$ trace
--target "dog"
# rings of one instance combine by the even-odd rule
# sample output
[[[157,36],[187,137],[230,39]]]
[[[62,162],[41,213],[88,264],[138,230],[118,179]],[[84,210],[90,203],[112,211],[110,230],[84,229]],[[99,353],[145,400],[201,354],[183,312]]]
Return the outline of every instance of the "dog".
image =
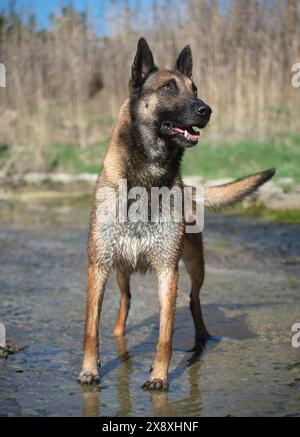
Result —
[[[106,223],[99,219],[105,202],[98,194],[103,187],[109,187],[115,193],[121,180],[126,180],[128,190],[133,187],[141,187],[149,194],[152,187],[184,188],[180,173],[181,161],[185,150],[197,144],[201,130],[207,126],[213,110],[197,96],[197,89],[192,76],[192,54],[190,46],[184,47],[178,57],[173,70],[160,69],[155,65],[152,53],[145,39],[141,38],[138,42],[129,83],[129,96],[121,108],[104,160],[102,169],[95,186],[88,241],[88,276],[83,366],[77,381],[83,384],[99,383],[98,367],[100,367],[98,329],[102,303],[108,276],[114,269],[121,295],[118,315],[113,332],[114,336],[123,336],[130,305],[130,277],[132,273],[153,269],[157,276],[160,311],[159,336],[150,377],[141,387],[151,390],[166,390],[168,386],[168,370],[172,352],[172,339],[178,280],[178,263],[182,257],[191,279],[190,307],[195,327],[195,344],[202,345],[210,336],[202,316],[199,294],[204,278],[204,265],[202,241],[202,233],[187,233],[185,218],[166,222],[154,221],[116,221]],[[205,191],[204,204],[217,209],[238,202],[253,192],[274,175],[275,170],[271,169],[222,186],[209,188]],[[197,200],[194,196],[194,207]]]

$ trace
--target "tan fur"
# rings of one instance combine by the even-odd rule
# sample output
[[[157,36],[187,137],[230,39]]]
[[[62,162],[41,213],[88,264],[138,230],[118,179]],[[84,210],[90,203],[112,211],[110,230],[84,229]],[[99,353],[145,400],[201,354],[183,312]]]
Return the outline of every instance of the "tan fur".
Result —
[[[182,257],[191,279],[190,307],[195,327],[195,335],[196,345],[202,346],[202,343],[210,337],[204,322],[200,302],[199,294],[204,280],[204,259],[202,237],[202,233],[197,234],[186,234],[184,241],[184,248]]]
[[[172,345],[173,327],[175,314],[178,277],[178,269],[170,269],[168,270],[163,270],[158,273],[158,288],[160,307],[160,326],[159,337],[154,361],[152,369],[151,383],[154,387],[158,383],[163,388],[167,388],[167,383],[168,369],[172,351]]]
[[[263,184],[272,177],[275,173],[275,169],[271,169],[252,175],[242,178],[236,181],[231,182],[223,185],[205,188],[204,195],[204,202],[206,207],[217,209],[232,205],[244,199],[252,194]],[[197,201],[196,197],[193,199]]]
[[[97,373],[95,373],[98,367],[98,353],[99,343],[98,334],[99,320],[105,288],[107,278],[107,274],[96,265],[94,264],[89,264],[88,271],[88,284],[87,288],[86,311],[85,337],[84,346],[84,353],[83,368],[85,372],[85,382],[89,383],[93,380],[97,379]]]
[[[154,270],[157,277],[160,308],[160,324],[158,341],[150,379],[143,385],[148,389],[166,389],[168,385],[168,370],[172,352],[172,340],[178,280],[178,265],[181,255],[191,278],[190,306],[195,326],[196,347],[203,347],[203,342],[210,338],[202,317],[199,295],[204,278],[204,265],[202,239],[202,234],[185,234],[185,218],[181,216],[179,221],[140,221],[136,223],[129,220],[122,222],[116,220],[109,224],[101,222],[98,213],[103,206],[103,200],[96,195],[102,187],[112,187],[116,193],[121,179],[126,179],[129,188],[140,186],[149,194],[152,187],[168,187],[170,191],[174,188],[183,190],[180,168],[180,163],[183,152],[181,145],[166,140],[162,130],[170,120],[158,119],[167,112],[172,117],[176,111],[194,121],[197,112],[196,126],[205,127],[209,120],[208,117],[203,125],[198,123],[202,107],[194,109],[195,101],[205,104],[195,96],[195,86],[190,77],[190,64],[186,64],[187,72],[163,70],[159,70],[152,65],[153,70],[141,88],[141,75],[152,57],[146,42],[141,38],[138,47],[138,51],[134,61],[130,86],[130,97],[122,105],[103,164],[103,168],[96,182],[90,224],[88,243],[88,281],[86,303],[86,316],[83,365],[78,380],[81,383],[99,382],[98,369],[98,351],[99,347],[98,330],[101,310],[107,278],[113,270],[117,270],[117,281],[121,294],[119,310],[113,333],[117,337],[123,336],[130,305],[130,274],[136,271],[144,272],[150,268]],[[237,202],[254,191],[274,174],[273,169],[219,187],[207,188],[205,192],[205,205],[217,208]],[[176,98],[170,98],[170,94],[163,92],[165,80],[171,80],[171,90],[177,87]],[[189,49],[185,48],[179,58],[178,66],[183,64],[185,56],[189,54]],[[195,211],[195,202],[199,201],[194,194],[191,216]],[[140,59],[140,52],[144,52],[144,58]]]
[[[129,99],[126,99],[124,103],[120,109],[117,123],[113,130],[109,146],[103,160],[103,169],[100,175],[101,180],[97,183],[95,188],[96,190],[101,186],[118,186],[119,180],[123,177],[125,172],[124,163],[126,159],[126,149],[122,150],[120,143],[119,132],[128,126],[129,126]]]
[[[117,281],[121,294],[120,304],[118,316],[113,332],[113,335],[117,336],[121,336],[125,334],[125,328],[129,310],[130,308],[130,300],[131,298],[129,280],[130,282],[130,272],[125,270],[121,271],[122,270],[117,270]]]

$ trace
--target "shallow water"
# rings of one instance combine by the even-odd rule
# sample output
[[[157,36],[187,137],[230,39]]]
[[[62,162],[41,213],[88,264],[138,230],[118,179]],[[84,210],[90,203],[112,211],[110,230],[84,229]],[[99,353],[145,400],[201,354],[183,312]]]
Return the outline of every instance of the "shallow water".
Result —
[[[173,355],[170,372],[170,388],[168,393],[149,393],[140,389],[141,384],[147,379],[155,348],[158,331],[158,305],[154,278],[150,273],[144,276],[134,275],[132,282],[132,301],[126,338],[118,340],[110,336],[118,306],[119,294],[113,278],[109,281],[103,306],[101,325],[101,340],[102,362],[100,386],[82,388],[75,380],[81,366],[84,316],[86,268],[86,242],[89,211],[88,201],[59,199],[46,202],[18,203],[1,202],[0,223],[0,321],[6,325],[8,339],[27,348],[0,361],[0,415],[21,416],[232,416],[251,415],[300,416],[300,348],[293,348],[291,326],[300,319],[300,227],[296,225],[269,224],[239,217],[208,215],[205,222],[206,279],[202,294],[204,316],[210,332],[214,336],[201,355],[189,351],[193,345],[193,328],[188,306],[189,279],[182,265],[175,326]]]

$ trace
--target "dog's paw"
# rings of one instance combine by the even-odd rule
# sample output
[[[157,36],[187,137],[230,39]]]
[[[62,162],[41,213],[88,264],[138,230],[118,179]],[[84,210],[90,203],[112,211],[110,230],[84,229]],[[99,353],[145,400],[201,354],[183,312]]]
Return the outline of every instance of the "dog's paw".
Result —
[[[82,371],[79,375],[77,379],[77,382],[81,384],[99,384],[100,382],[100,380],[97,369],[93,371]]]
[[[167,380],[159,379],[152,379],[154,380],[149,380],[145,382],[142,386],[143,389],[152,390],[168,390],[168,384]]]

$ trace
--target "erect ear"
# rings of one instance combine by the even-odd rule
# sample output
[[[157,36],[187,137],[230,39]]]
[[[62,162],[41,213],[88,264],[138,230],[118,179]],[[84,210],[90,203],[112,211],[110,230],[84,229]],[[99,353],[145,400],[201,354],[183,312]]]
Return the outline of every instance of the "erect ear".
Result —
[[[192,78],[192,74],[193,64],[191,47],[188,45],[183,48],[178,57],[175,65],[175,69],[185,75],[191,78]]]
[[[143,37],[139,39],[137,46],[137,50],[132,67],[132,84],[135,88],[141,86],[144,81],[149,74],[153,71],[157,69],[154,63],[153,56],[151,51],[146,40]]]

